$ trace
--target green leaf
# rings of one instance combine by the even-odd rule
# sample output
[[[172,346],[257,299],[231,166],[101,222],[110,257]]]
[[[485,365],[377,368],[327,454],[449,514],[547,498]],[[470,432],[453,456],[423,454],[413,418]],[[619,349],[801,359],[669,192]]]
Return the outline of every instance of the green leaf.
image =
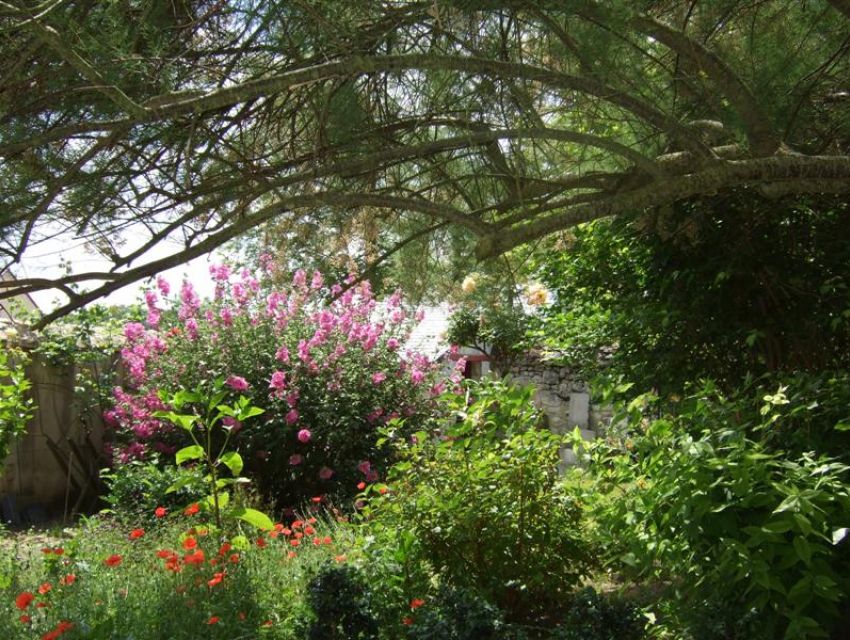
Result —
[[[253,406],[239,412],[238,418],[240,421],[244,421],[252,417],[257,416],[263,414],[266,410],[255,406]]]
[[[218,493],[219,508],[223,508],[227,506],[229,502],[230,496],[227,492]],[[204,501],[211,509],[214,508],[214,497],[211,495],[205,498]]]
[[[797,555],[806,565],[810,564],[812,553],[811,547],[806,539],[800,536],[795,536],[793,539],[793,546]]]
[[[248,508],[239,508],[230,513],[232,516],[242,520],[262,530],[269,530],[273,528],[273,523],[267,515],[257,510]]]
[[[198,445],[190,445],[178,451],[175,456],[176,464],[180,465],[185,462],[191,460],[197,460],[203,458],[205,453],[203,448]]]
[[[232,474],[237,477],[244,465],[241,457],[237,452],[229,451],[221,455],[219,459],[220,463],[228,467]]]
[[[247,537],[239,535],[232,538],[230,542],[233,548],[239,550],[247,550],[251,548],[251,544]]]
[[[196,482],[196,478],[191,476],[186,476],[179,479],[166,489],[166,493],[172,493],[177,491]]]
[[[230,486],[238,484],[247,484],[251,482],[248,478],[242,477],[235,478],[220,478],[216,480],[216,488],[222,488],[226,486]]]
[[[839,422],[834,426],[834,430],[839,431],[850,431],[850,422]]]

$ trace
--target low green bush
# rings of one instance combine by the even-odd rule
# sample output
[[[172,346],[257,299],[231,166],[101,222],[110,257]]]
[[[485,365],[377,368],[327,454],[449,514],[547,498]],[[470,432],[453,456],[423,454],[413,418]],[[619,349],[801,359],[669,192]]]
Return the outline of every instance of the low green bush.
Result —
[[[640,640],[645,637],[645,629],[647,621],[638,607],[621,597],[596,592],[593,588],[588,587],[569,597],[569,604],[566,615],[553,636],[553,640]]]
[[[132,461],[120,467],[101,471],[101,477],[106,483],[108,491],[103,498],[107,505],[107,511],[122,521],[148,525],[156,520],[155,511],[159,506],[171,511],[180,510],[187,504],[200,500],[204,495],[201,469],[177,466],[161,463],[157,455],[148,461]],[[176,484],[182,485],[180,489],[169,493],[168,488]]]
[[[557,476],[562,438],[539,426],[541,415],[531,402],[532,390],[509,387],[503,383],[485,382],[469,386],[470,401],[461,396],[445,397],[446,417],[434,432],[418,432],[411,438],[395,438],[391,428],[388,439],[395,445],[399,460],[390,471],[387,485],[368,488],[369,505],[365,512],[371,530],[391,538],[404,575],[414,575],[424,564],[432,568],[447,585],[471,590],[501,608],[509,622],[548,619],[560,608],[565,597],[590,570],[590,558],[582,530],[581,507],[567,486]]]

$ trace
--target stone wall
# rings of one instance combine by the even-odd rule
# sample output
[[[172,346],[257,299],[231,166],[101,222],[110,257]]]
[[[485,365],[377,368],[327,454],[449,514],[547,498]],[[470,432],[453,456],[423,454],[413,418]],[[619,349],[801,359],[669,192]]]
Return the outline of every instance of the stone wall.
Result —
[[[519,358],[506,367],[498,367],[499,373],[510,376],[516,383],[523,385],[532,384],[535,388],[535,403],[546,415],[550,428],[557,433],[567,433],[579,426],[584,439],[592,439],[604,431],[611,416],[610,409],[593,403],[591,392],[586,382],[580,379],[567,367],[561,366],[535,353],[529,353]],[[571,451],[565,451],[563,457],[565,463],[571,463],[575,460]]]

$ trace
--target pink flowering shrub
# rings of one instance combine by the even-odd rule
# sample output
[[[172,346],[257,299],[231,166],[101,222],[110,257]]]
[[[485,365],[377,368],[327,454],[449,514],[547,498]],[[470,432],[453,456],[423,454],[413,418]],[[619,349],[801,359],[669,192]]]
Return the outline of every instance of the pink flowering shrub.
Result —
[[[117,429],[116,461],[143,459],[153,450],[168,454],[186,444],[186,434],[154,416],[166,408],[160,398],[181,388],[190,389],[221,376],[229,393],[247,395],[253,404],[266,410],[262,417],[245,426],[234,420],[227,424],[234,444],[246,463],[246,474],[253,478],[262,492],[283,506],[294,506],[306,499],[345,497],[355,494],[359,483],[378,481],[388,462],[375,446],[378,428],[393,418],[403,416],[405,427],[416,431],[428,419],[434,397],[458,380],[457,368],[448,380],[439,378],[438,367],[416,353],[402,353],[412,322],[397,292],[379,306],[367,281],[341,294],[340,286],[326,287],[320,274],[295,273],[289,290],[272,289],[266,282],[276,267],[267,260],[258,277],[247,269],[235,274],[226,264],[210,268],[215,284],[214,301],[203,304],[189,282],[183,282],[176,300],[169,298],[170,286],[162,278],[146,296],[147,323],[129,323],[125,328],[126,344],[122,350],[128,385],[114,390],[115,404],[105,417]]]

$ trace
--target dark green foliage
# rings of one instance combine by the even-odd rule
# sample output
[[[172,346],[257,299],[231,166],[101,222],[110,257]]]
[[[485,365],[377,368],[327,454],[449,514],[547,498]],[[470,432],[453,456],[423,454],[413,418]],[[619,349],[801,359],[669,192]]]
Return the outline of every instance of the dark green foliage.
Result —
[[[132,461],[114,470],[103,470],[100,477],[105,480],[109,492],[103,497],[111,512],[120,519],[135,524],[150,523],[154,521],[154,510],[161,505],[170,511],[183,509],[188,503],[204,498],[202,475],[200,470],[159,464],[156,458],[146,462]],[[193,477],[194,481],[171,493],[167,493],[167,489],[178,481],[184,481],[189,477]]]
[[[470,591],[443,587],[437,595],[411,616],[412,623],[409,627],[406,637],[410,640],[494,640],[505,637],[500,633],[503,627],[499,610]]]
[[[850,559],[847,536],[850,525],[850,489],[848,467],[830,458],[807,451],[786,452],[765,444],[770,435],[794,429],[801,416],[799,399],[792,406],[785,385],[768,394],[762,389],[749,396],[727,397],[708,383],[683,400],[675,413],[660,412],[652,398],[639,397],[621,417],[642,428],[624,441],[598,442],[591,446],[595,482],[588,494],[598,521],[598,533],[609,553],[612,564],[630,575],[670,581],[676,593],[680,616],[686,626],[704,629],[708,617],[724,635],[736,629],[744,635],[722,636],[748,638],[747,618],[757,611],[759,629],[771,638],[818,638],[837,624],[840,605],[850,597]],[[836,430],[846,429],[845,423],[832,424]],[[828,424],[817,426],[824,434]]]
[[[370,610],[371,593],[359,572],[353,566],[340,566],[338,567],[326,567],[309,583],[307,600],[315,618],[309,627],[307,637],[311,640],[370,640],[378,637],[378,622]]]
[[[548,255],[539,272],[556,296],[544,334],[556,346],[566,350],[588,370],[595,368],[601,347],[616,347],[609,367],[644,390],[678,391],[686,381],[710,376],[729,389],[750,374],[846,368],[850,363],[850,214],[845,198],[769,199],[745,190],[730,194],[680,203],[674,207],[632,219],[598,223],[577,230],[574,245],[558,255]]]
[[[554,640],[641,640],[645,635],[646,620],[635,605],[620,597],[597,593],[593,588],[588,587],[571,596],[566,616],[553,636]]]

